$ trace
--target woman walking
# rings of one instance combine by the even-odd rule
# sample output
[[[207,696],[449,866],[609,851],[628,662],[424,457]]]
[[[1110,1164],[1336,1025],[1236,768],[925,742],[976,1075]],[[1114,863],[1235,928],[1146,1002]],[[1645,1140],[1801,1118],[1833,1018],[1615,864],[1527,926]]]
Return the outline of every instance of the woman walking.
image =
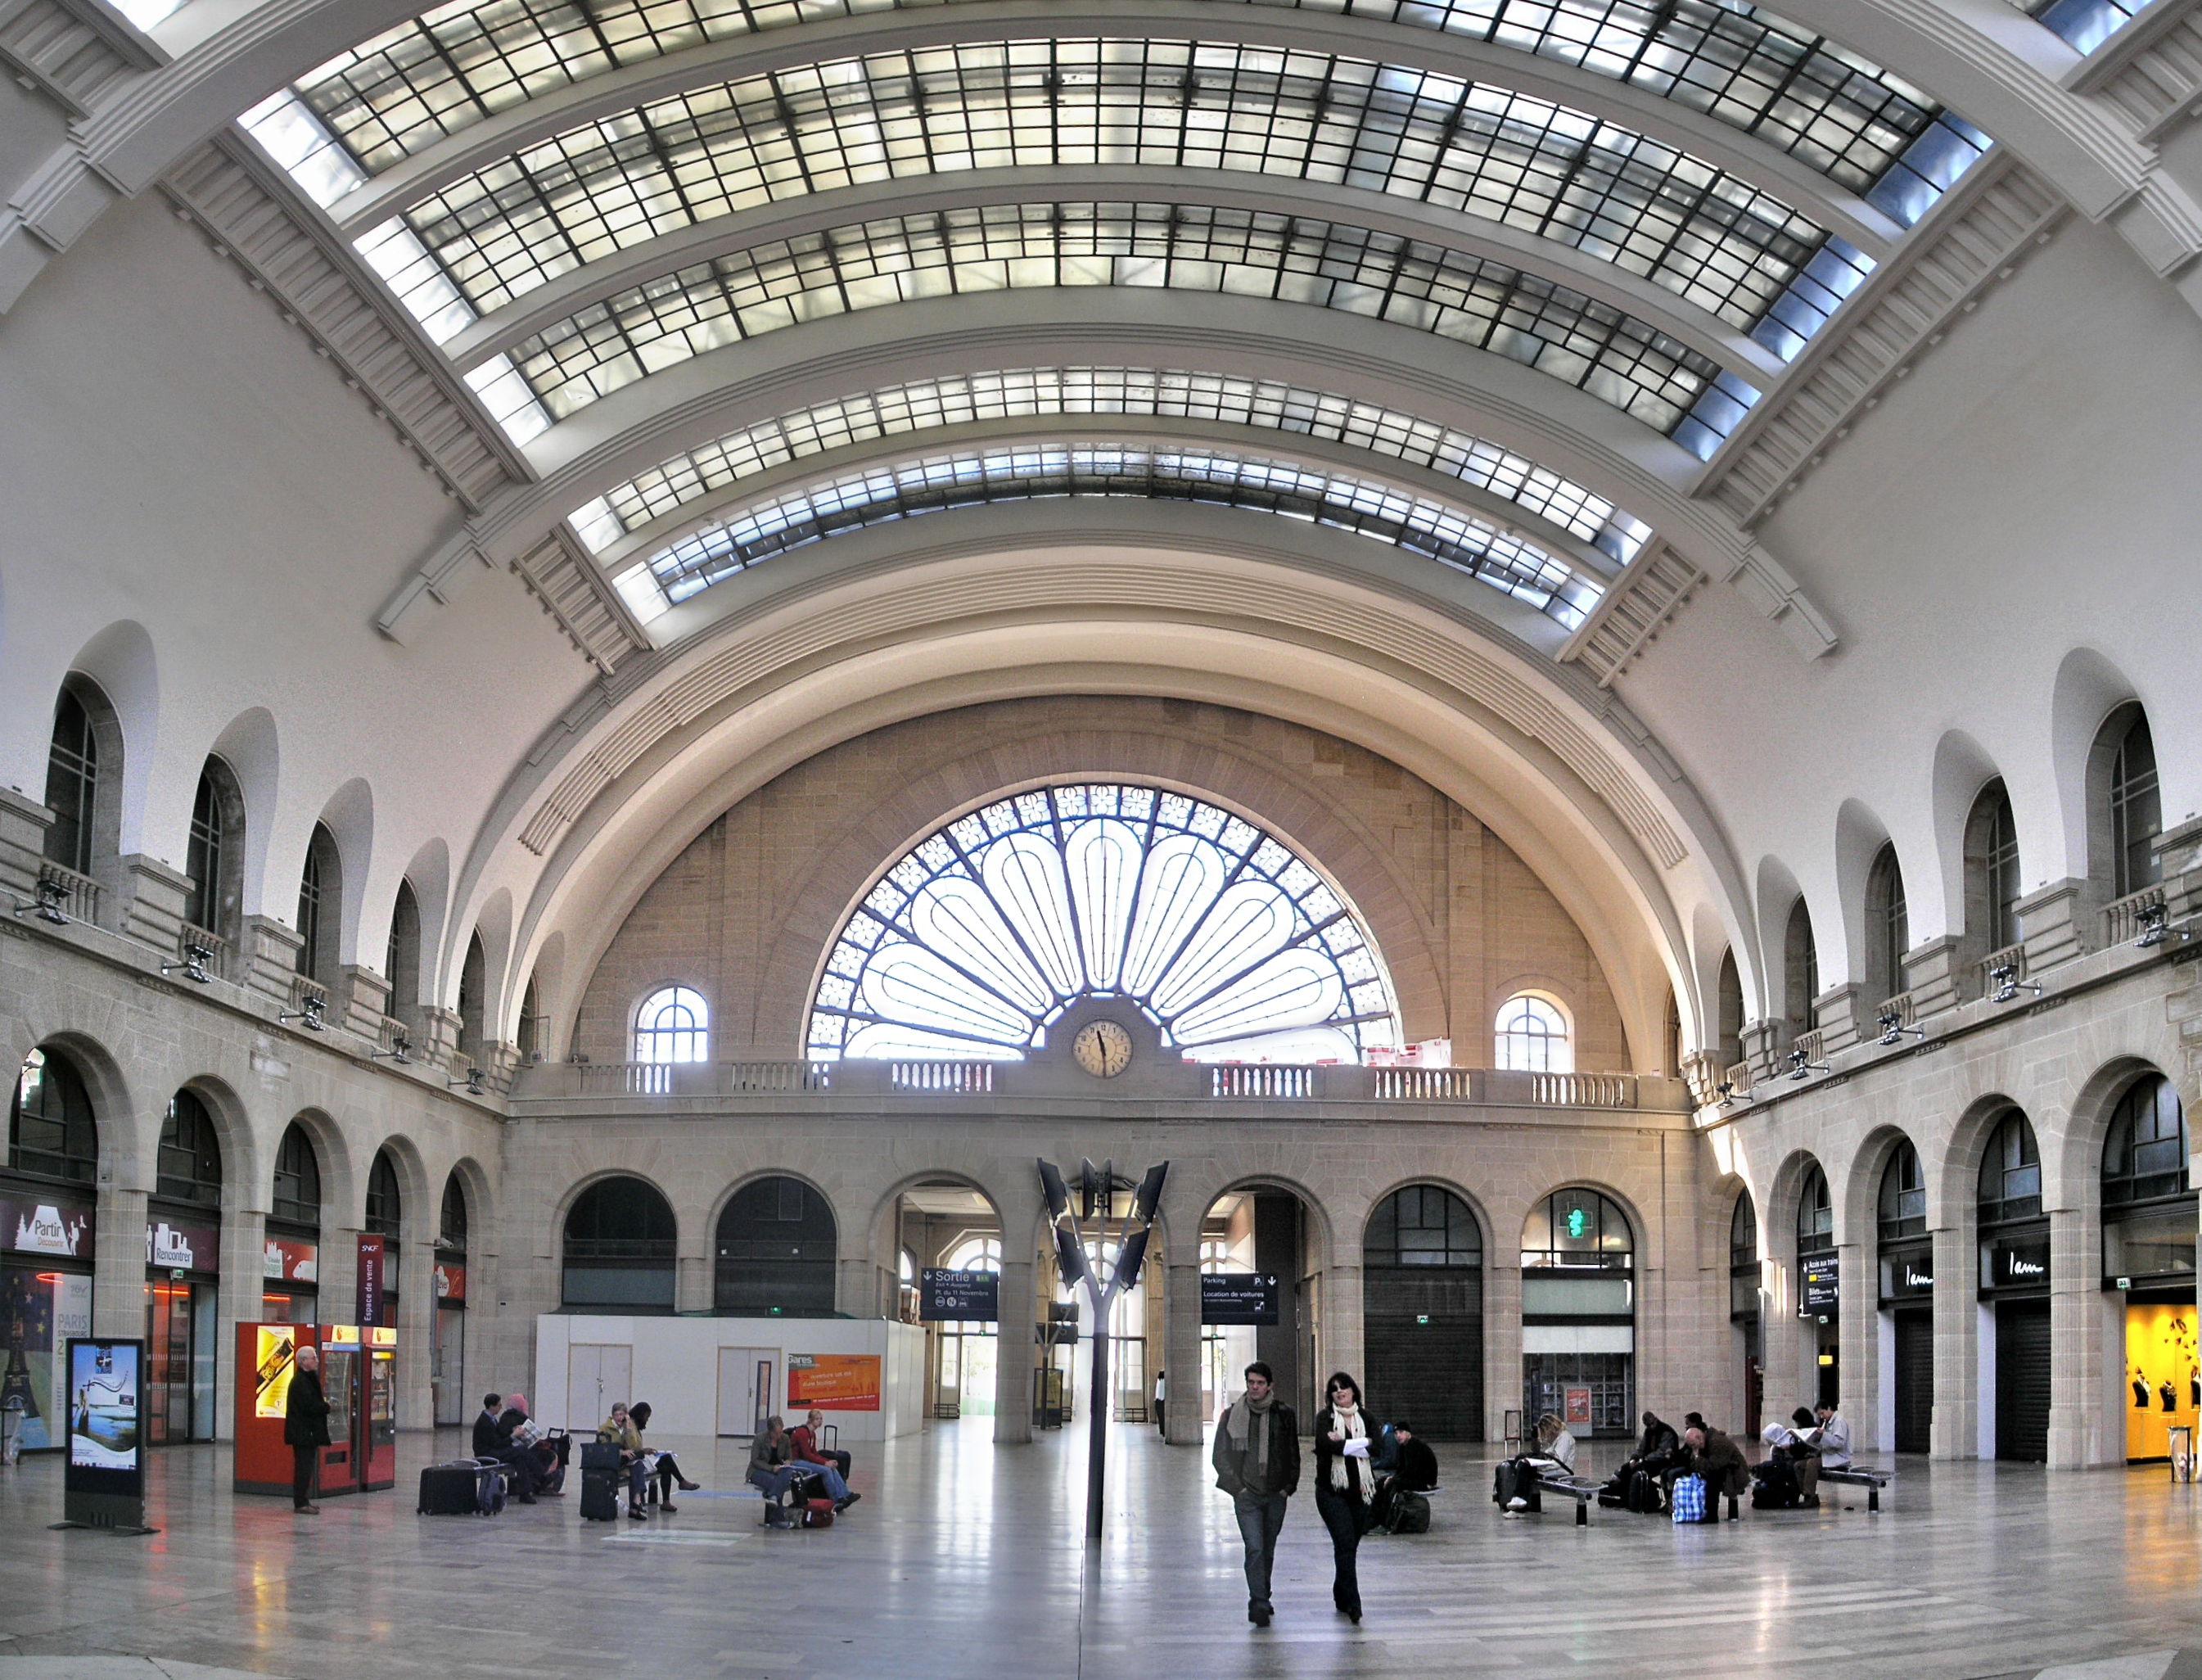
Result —
[[[1352,1376],[1342,1371],[1333,1374],[1328,1384],[1328,1406],[1318,1414],[1314,1425],[1316,1506],[1333,1541],[1335,1565],[1334,1599],[1337,1609],[1357,1625],[1363,1616],[1357,1582],[1357,1559],[1358,1541],[1369,1526],[1375,1485],[1369,1431],[1363,1412],[1361,1391]]]

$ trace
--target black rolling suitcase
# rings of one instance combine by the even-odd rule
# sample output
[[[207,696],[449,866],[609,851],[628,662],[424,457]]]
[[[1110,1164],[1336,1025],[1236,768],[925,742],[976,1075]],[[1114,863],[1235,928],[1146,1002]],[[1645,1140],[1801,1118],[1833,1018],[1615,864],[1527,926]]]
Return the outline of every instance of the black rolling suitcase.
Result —
[[[419,1514],[479,1514],[480,1509],[476,1465],[470,1460],[426,1467],[421,1471],[418,1509]]]
[[[580,1515],[584,1521],[616,1521],[620,1514],[619,1489],[622,1476],[619,1447],[608,1443],[587,1442],[581,1447],[581,1475]]]

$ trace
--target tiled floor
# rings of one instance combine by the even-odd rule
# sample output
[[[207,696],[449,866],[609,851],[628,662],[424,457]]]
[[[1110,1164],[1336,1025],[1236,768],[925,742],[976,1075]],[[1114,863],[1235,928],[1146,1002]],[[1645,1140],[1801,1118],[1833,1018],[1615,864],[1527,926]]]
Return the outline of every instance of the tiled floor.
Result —
[[[570,1497],[490,1519],[416,1517],[410,1494],[419,1465],[460,1449],[457,1435],[403,1436],[398,1491],[329,1501],[320,1518],[294,1518],[285,1500],[233,1497],[224,1449],[176,1448],[154,1457],[150,1539],[47,1530],[60,1510],[60,1465],[45,1457],[0,1473],[0,1680],[229,1680],[226,1670],[315,1680],[708,1675],[779,1680],[848,1676],[1066,1680],[1072,1677],[1436,1677],[1467,1673],[1989,1677],[2087,1662],[2070,1680],[2202,1680],[2202,1488],[2171,1486],[2163,1469],[2057,1475],[2013,1466],[1901,1462],[1899,1488],[1877,1517],[1849,1489],[1840,1510],[1746,1518],[1715,1530],[1603,1512],[1580,1530],[1556,1506],[1540,1519],[1499,1521],[1476,1450],[1444,1452],[1450,1483],[1431,1534],[1363,1544],[1364,1624],[1357,1631],[1330,1610],[1328,1544],[1305,1496],[1286,1527],[1272,1629],[1246,1626],[1235,1530],[1198,1455],[1128,1427],[1114,1435],[1110,1538],[1090,1567],[1080,1543],[1085,1436],[1077,1429],[998,1453],[975,1418],[859,1455],[855,1484],[867,1497],[831,1531],[768,1533],[739,1484],[741,1443],[687,1443],[683,1462],[717,1494],[685,1495],[676,1518],[585,1526]]]

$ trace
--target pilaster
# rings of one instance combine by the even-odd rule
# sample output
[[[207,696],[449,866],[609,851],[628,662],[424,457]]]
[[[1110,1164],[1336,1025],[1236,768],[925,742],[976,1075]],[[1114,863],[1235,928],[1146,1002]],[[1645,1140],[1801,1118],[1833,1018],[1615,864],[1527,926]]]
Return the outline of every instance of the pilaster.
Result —
[[[432,1349],[436,1299],[433,1284],[433,1238],[425,1241],[405,1239],[390,1245],[395,1252],[386,1261],[397,1285],[397,1322],[398,1341],[396,1373],[395,1418],[397,1428],[407,1429],[433,1429],[434,1418]],[[433,1227],[433,1218],[415,1223]]]
[[[379,1043],[392,990],[391,981],[373,970],[356,964],[340,966],[330,1013],[342,1027],[373,1043]]]
[[[1779,1069],[1787,1036],[1787,1023],[1773,1018],[1763,1018],[1746,1023],[1740,1035],[1744,1059],[1750,1066],[1755,1079],[1763,1081],[1772,1077]]]
[[[232,1441],[234,1432],[236,1325],[260,1322],[264,1265],[265,1211],[260,1209],[230,1206],[223,1210],[219,1254],[220,1282],[217,1292],[216,1398],[215,1438]]]
[[[1958,936],[1945,934],[1908,950],[1904,958],[1904,985],[1911,999],[1915,1020],[1953,1008],[1966,997],[1969,977]]]
[[[2202,817],[2196,816],[2164,831],[2153,842],[2170,920],[2176,922],[2202,913]]]
[[[96,1206],[95,1251],[91,1325],[94,1336],[121,1338],[143,1337],[147,1333],[144,1238],[147,1194],[144,1190],[124,1188],[108,1180],[98,1185]]]
[[[303,936],[284,923],[265,917],[245,917],[241,940],[240,979],[248,988],[275,1001],[284,1009],[291,1006]]]
[[[1165,1440],[1174,1445],[1198,1445],[1202,1438],[1200,1270],[1196,1263],[1169,1264],[1166,1270],[1165,1357],[1163,1368],[1169,1376],[1165,1404]],[[1007,1349],[1007,1329],[1004,1325],[1004,1356]]]
[[[116,922],[118,930],[171,958],[180,951],[180,935],[192,883],[189,876],[142,852],[127,856],[119,860],[122,888]]]
[[[32,898],[43,860],[45,834],[54,819],[54,813],[34,799],[0,787],[0,888],[26,901]]]
[[[2084,955],[2096,947],[2087,884],[2084,880],[2067,877],[2021,898],[2016,907],[2024,928],[2027,971],[2038,977],[2047,968]]]
[[[1884,1421],[1881,1414],[1879,1282],[1874,1247],[1859,1240],[1840,1242],[1838,1251],[1840,1272],[1838,1347],[1840,1408],[1851,1418],[1854,1446],[1863,1448],[1878,1444],[1884,1437]],[[1810,1404],[1816,1395],[1809,1392],[1778,1412],[1784,1419],[1797,1404]]]
[[[456,1011],[433,1005],[423,1005],[421,1010],[423,1040],[416,1046],[416,1052],[434,1065],[449,1068],[455,1064],[462,1023]]]
[[[1934,1335],[1934,1393],[1930,1432],[1931,1454],[1934,1459],[1969,1459],[1978,1455],[1978,1250],[1962,1229],[1952,1226],[1932,1231],[1935,1285],[1933,1298]]]
[[[1036,1320],[1034,1263],[1005,1253],[999,1279],[997,1364],[997,1388],[993,1439],[997,1444],[1025,1443],[1032,1439],[1034,1327]]]
[[[1827,990],[1813,1001],[1823,1056],[1856,1045],[1862,1036],[1860,1018],[1865,1006],[1862,1000],[1860,985],[1850,981]]]
[[[1497,1444],[1504,1435],[1505,1412],[1522,1407],[1524,1374],[1522,1325],[1522,1273],[1518,1264],[1491,1263],[1496,1257],[1487,1251],[1484,1276],[1485,1440]]]
[[[2105,1317],[2102,1308],[2099,1224],[2086,1210],[2076,1208],[2051,1211],[2051,1308],[2052,1357],[2047,1461],[2050,1469],[2075,1469],[2124,1460],[2123,1415],[2118,1417],[2119,1434],[2114,1445],[2109,1439],[2105,1396],[2106,1390]],[[2122,1343],[2117,1353],[2122,1375],[2124,1354]]]

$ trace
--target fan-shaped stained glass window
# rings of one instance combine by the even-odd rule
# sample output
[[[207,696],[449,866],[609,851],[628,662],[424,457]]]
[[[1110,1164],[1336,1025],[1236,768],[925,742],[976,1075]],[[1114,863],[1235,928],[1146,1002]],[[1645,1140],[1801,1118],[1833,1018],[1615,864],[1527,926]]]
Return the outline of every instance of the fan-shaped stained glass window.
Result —
[[[1358,1061],[1365,1049],[1398,1042],[1395,1005],[1381,958],[1349,906],[1313,868],[1275,839],[1232,813],[1186,796],[1147,787],[1075,785],[1041,788],[995,802],[945,827],[896,863],[848,919],[817,987],[807,1039],[812,1057],[1022,1058],[1075,999],[1099,995],[1131,1000],[1159,1028],[1164,1044],[1197,1060]]]

